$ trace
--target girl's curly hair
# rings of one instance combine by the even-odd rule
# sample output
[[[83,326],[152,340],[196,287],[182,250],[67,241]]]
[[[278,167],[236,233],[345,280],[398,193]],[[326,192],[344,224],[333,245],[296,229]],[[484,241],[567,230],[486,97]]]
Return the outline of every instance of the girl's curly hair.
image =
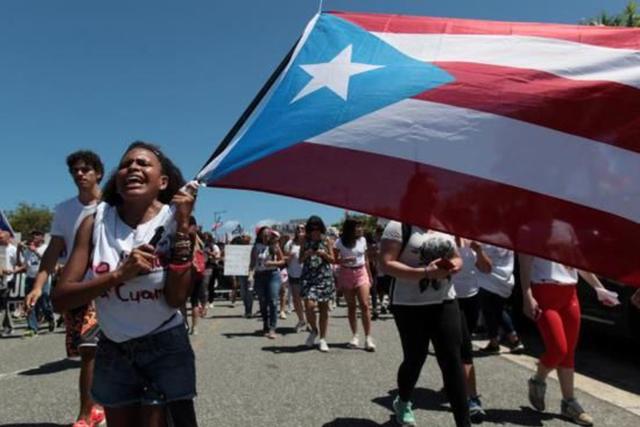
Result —
[[[125,151],[120,161],[121,162],[128,153],[135,149],[143,149],[152,152],[157,158],[161,164],[162,174],[168,176],[168,186],[158,194],[158,200],[165,204],[169,204],[173,197],[181,187],[185,186],[185,181],[179,168],[167,157],[164,154],[158,146],[142,141],[134,141]],[[103,189],[103,193],[102,200],[110,205],[115,206],[120,205],[123,201],[117,190],[116,179],[117,169],[111,173],[111,174]]]

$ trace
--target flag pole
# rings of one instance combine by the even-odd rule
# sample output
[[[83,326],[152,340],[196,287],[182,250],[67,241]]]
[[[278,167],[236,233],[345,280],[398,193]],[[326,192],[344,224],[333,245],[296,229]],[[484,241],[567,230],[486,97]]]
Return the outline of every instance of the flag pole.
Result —
[[[280,75],[286,67],[290,60],[300,39],[298,39],[294,44],[287,54],[262,87],[258,93],[231,129],[225,136],[214,152],[199,170],[203,170],[209,163],[224,151],[252,114],[269,91]]]

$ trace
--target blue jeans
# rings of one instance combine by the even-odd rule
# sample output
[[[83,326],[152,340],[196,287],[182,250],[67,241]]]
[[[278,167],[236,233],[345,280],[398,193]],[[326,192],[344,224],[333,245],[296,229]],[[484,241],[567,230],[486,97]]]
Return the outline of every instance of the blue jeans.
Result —
[[[277,309],[281,280],[279,272],[276,270],[271,271],[264,271],[256,272],[254,278],[254,288],[258,296],[263,323],[263,331],[275,331],[277,323],[278,314]]]
[[[38,323],[38,317],[42,315],[46,321],[50,322],[54,321],[54,318],[52,306],[50,298],[51,286],[48,279],[42,290],[42,293],[35,306],[30,312],[27,319],[27,323],[28,329],[37,332],[39,328]],[[35,280],[35,278],[26,277],[26,294],[32,291]]]
[[[241,297],[243,301],[245,315],[251,315],[253,306],[253,296],[251,286],[247,276],[235,276],[236,280],[240,290]]]
[[[173,328],[150,335],[147,335],[121,343],[116,343],[101,335],[98,342],[91,395],[96,402],[108,407],[122,407],[136,405],[159,405],[181,400],[190,400],[196,396],[195,357],[186,330],[182,324]]]

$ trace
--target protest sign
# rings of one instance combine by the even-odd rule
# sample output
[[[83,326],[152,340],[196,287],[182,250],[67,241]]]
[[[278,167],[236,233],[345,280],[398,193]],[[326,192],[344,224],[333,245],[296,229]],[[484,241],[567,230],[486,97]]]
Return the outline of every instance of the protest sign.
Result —
[[[248,276],[251,252],[252,246],[246,245],[225,245],[224,272],[224,276]]]

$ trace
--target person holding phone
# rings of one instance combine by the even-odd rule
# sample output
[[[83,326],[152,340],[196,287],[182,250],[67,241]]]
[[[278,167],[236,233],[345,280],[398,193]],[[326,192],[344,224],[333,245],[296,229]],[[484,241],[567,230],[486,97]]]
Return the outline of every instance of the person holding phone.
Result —
[[[189,222],[195,199],[193,194],[185,189],[181,172],[156,146],[143,142],[134,142],[125,152],[105,187],[102,202],[97,206],[95,215],[86,216],[79,227],[71,255],[53,295],[53,302],[57,310],[70,310],[95,300],[101,332],[96,354],[93,383],[91,391],[93,399],[104,407],[108,424],[116,426],[165,426],[169,417],[178,425],[196,426],[193,399],[195,395],[195,359],[180,310],[192,291],[193,242],[189,233]],[[149,243],[160,227],[164,229],[155,247]]]
[[[536,323],[545,346],[545,353],[540,357],[536,374],[528,380],[529,400],[532,406],[539,411],[545,411],[546,379],[551,371],[556,370],[562,394],[561,409],[562,415],[583,426],[593,426],[593,419],[581,406],[574,395],[574,370],[575,352],[579,336],[581,314],[576,288],[579,275],[596,290],[599,288],[604,290],[604,286],[594,274],[581,271],[558,263],[527,255],[520,255],[520,277],[523,295],[523,308],[525,315]],[[615,305],[615,301],[604,299],[602,303],[609,306]]]
[[[306,315],[311,331],[305,343],[306,347],[314,347],[316,339],[319,334],[319,350],[326,353],[330,350],[326,339],[328,324],[329,303],[335,298],[336,289],[332,265],[335,260],[333,250],[333,246],[325,234],[327,230],[324,223],[320,217],[313,215],[308,220],[305,227],[305,234],[301,244],[300,261],[303,265],[301,280],[302,296],[305,302]],[[319,310],[319,326],[316,314],[316,306]]]
[[[447,394],[457,426],[470,426],[470,420],[465,379],[461,357],[462,340],[459,308],[451,278],[462,269],[463,263],[452,236],[432,230],[405,226],[398,222],[392,221],[387,224],[382,236],[380,265],[384,272],[394,278],[391,290],[391,308],[402,345],[403,359],[397,374],[398,395],[393,403],[396,421],[401,425],[416,425],[415,416],[412,409],[411,398],[428,353],[429,343],[433,343]]]

